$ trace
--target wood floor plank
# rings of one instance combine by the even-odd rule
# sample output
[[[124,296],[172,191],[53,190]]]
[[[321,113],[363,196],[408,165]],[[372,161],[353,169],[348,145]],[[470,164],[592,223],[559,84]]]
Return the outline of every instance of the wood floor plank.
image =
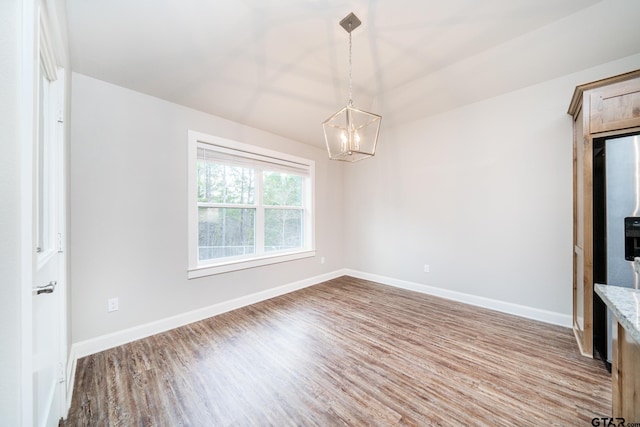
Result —
[[[345,276],[334,280],[195,323],[78,360],[73,399],[66,426],[310,426],[356,425],[411,426],[590,425],[591,418],[611,415],[611,383],[609,374],[599,362],[579,355],[571,330]]]

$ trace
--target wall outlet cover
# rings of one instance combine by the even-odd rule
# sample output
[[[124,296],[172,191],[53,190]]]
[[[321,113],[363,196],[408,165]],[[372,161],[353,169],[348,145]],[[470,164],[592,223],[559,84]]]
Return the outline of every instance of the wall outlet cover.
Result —
[[[118,298],[109,298],[108,301],[108,312],[113,312],[118,310],[119,308],[119,303]]]

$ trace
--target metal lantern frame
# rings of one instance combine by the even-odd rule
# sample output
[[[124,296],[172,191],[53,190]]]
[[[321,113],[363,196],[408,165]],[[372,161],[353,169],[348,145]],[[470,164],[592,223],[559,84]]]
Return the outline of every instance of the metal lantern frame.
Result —
[[[330,159],[349,162],[355,162],[375,155],[382,116],[353,107],[352,92],[352,31],[362,23],[352,12],[339,23],[349,34],[349,96],[347,105],[334,114],[322,123],[327,148]]]

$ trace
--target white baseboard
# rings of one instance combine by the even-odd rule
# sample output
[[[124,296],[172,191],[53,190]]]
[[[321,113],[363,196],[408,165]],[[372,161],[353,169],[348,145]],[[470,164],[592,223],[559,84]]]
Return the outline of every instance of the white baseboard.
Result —
[[[143,338],[179,327],[249,305],[301,289],[345,275],[343,269],[277,287],[213,305],[127,329],[72,344],[72,352],[76,358],[77,359],[128,343]]]
[[[72,399],[73,390],[78,357],[77,357],[75,344],[71,346],[67,361],[66,378],[66,396],[66,405],[64,417],[66,419],[71,405]]]
[[[67,373],[67,411],[71,404],[77,364],[77,359],[159,333],[266,300],[333,279],[346,275],[387,285],[444,298],[548,323],[568,327],[572,326],[571,316],[563,314],[449,290],[388,277],[371,274],[349,269],[342,269],[263,291],[171,317],[80,342],[74,343],[71,348],[68,360]]]
[[[349,269],[342,269],[263,291],[171,317],[76,343],[72,345],[68,362],[68,379],[67,388],[72,387],[73,376],[77,359],[124,344],[220,314],[304,288],[345,275],[372,281],[387,285],[440,297],[548,323],[568,327],[572,327],[572,320],[570,315],[563,314],[455,291]]]
[[[342,269],[328,273],[252,294],[221,303],[146,324],[72,344],[68,358],[66,383],[67,391],[67,405],[65,419],[71,405],[77,364],[77,360],[83,357],[159,333],[163,332],[217,315],[266,300],[330,280],[345,275],[346,270]]]
[[[536,308],[529,307],[507,302],[450,290],[388,277],[371,274],[349,269],[345,269],[344,274],[350,276],[383,284],[439,297],[489,309],[547,323],[572,328],[572,317],[568,315]]]

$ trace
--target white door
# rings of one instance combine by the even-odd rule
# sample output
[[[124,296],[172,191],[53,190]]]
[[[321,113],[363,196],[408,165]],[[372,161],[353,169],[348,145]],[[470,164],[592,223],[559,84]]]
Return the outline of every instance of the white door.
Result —
[[[64,186],[64,129],[63,125],[64,87],[63,71],[58,68],[48,45],[46,30],[46,20],[41,17],[40,52],[40,64],[38,78],[37,138],[34,143],[33,200],[33,228],[34,232],[32,310],[33,421],[36,426],[57,426],[66,409],[66,390],[64,385],[66,362],[66,264],[63,241],[65,235],[66,209]]]

